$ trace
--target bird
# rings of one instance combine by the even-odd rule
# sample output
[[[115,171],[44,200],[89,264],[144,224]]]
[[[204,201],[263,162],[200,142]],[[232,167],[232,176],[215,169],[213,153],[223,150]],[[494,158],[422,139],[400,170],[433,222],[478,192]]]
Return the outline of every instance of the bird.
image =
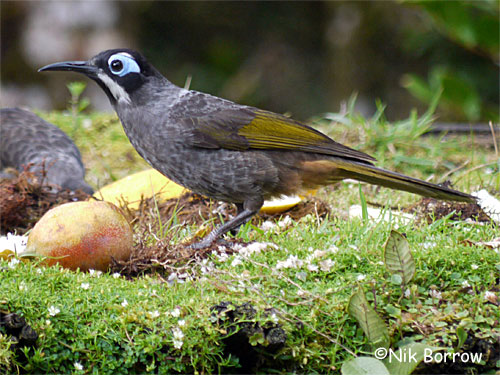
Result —
[[[344,179],[351,179],[444,200],[475,202],[475,197],[465,193],[377,167],[372,156],[339,143],[314,128],[286,116],[246,105],[242,105],[210,94],[178,87],[167,79],[139,52],[126,48],[104,50],[87,61],[63,61],[43,66],[39,71],[70,71],[83,74],[97,83],[104,91],[117,114],[130,141],[141,156],[153,167],[170,179],[196,193],[217,200],[233,203],[238,207],[236,216],[214,229],[201,240],[190,245],[193,249],[202,249],[210,246],[228,232],[234,233],[257,213],[265,200],[285,195],[290,195],[338,182]]]
[[[84,181],[85,171],[80,152],[76,145],[62,130],[31,112],[20,108],[1,108],[0,113],[0,169],[11,168],[21,171],[26,167],[31,166],[30,170],[47,186],[56,191],[66,189],[74,191],[81,190],[90,195],[94,192],[93,188]],[[12,177],[9,173],[2,172],[0,176],[6,178]]]

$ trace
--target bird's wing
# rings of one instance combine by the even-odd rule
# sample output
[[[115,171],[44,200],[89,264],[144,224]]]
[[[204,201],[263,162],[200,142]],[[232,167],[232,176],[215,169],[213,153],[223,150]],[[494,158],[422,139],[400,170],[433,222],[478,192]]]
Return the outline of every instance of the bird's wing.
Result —
[[[244,150],[255,149],[272,150],[276,149],[311,152],[345,158],[357,161],[370,163],[376,159],[362,152],[350,148],[332,140],[332,139],[311,127],[279,114],[248,107],[218,110],[201,116],[194,116],[184,119],[185,128],[188,133],[186,139],[189,144],[196,147],[217,149],[221,148],[235,150]]]

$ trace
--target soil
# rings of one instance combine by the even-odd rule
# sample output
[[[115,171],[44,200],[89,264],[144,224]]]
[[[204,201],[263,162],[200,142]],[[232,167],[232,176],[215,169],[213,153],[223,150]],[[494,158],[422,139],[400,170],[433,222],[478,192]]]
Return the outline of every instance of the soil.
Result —
[[[420,201],[404,210],[406,212],[417,214],[417,223],[424,223],[429,224],[436,220],[449,216],[450,220],[465,220],[469,219],[476,222],[491,222],[491,218],[484,212],[478,204],[474,203],[453,202],[437,200],[432,198],[422,198]]]
[[[3,236],[7,233],[14,233],[21,235],[32,229],[35,224],[47,211],[56,206],[65,203],[89,199],[89,195],[80,190],[75,192],[67,190],[55,191],[41,181],[39,181],[35,175],[30,172],[28,168],[11,179],[0,179],[0,232]]]
[[[179,267],[187,269],[189,264],[202,260],[214,251],[219,252],[224,251],[228,256],[234,252],[233,248],[235,244],[244,244],[241,239],[227,238],[221,242],[216,242],[209,247],[201,250],[192,250],[187,246],[200,238],[191,239],[185,243],[172,245],[168,236],[161,239],[150,240],[150,233],[158,233],[160,224],[169,222],[175,213],[176,222],[200,226],[209,223],[209,228],[205,228],[201,238],[223,221],[227,221],[236,215],[236,209],[234,205],[209,199],[193,193],[187,193],[179,198],[171,199],[161,203],[155,202],[154,198],[143,199],[137,211],[128,210],[126,205],[122,207],[135,227],[138,239],[131,256],[127,261],[115,261],[112,266],[112,272],[118,272],[127,277],[134,277],[142,273],[157,270],[178,271]],[[296,206],[284,212],[272,215],[258,214],[252,220],[252,224],[257,225],[264,220],[277,220],[289,215],[293,220],[297,220],[311,213],[320,218],[324,218],[331,213],[328,206],[323,200],[311,199],[301,202]]]

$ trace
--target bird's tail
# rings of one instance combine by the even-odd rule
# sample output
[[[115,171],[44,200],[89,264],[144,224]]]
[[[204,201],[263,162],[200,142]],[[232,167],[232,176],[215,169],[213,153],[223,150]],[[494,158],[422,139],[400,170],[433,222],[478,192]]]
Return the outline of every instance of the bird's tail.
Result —
[[[428,197],[445,200],[468,202],[476,202],[476,198],[468,194],[442,186],[414,178],[398,173],[379,168],[372,165],[359,163],[350,161],[336,160],[335,165],[342,170],[341,175],[345,178],[351,178],[368,183],[382,186],[405,191]]]

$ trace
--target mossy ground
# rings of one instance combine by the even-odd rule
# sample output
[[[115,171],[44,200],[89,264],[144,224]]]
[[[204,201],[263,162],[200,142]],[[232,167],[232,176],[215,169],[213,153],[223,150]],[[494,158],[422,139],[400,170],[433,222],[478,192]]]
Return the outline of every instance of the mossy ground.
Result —
[[[346,311],[349,298],[360,284],[370,301],[389,328],[392,346],[397,347],[409,341],[422,342],[452,350],[482,350],[485,356],[480,364],[465,364],[459,369],[472,374],[492,370],[497,363],[499,326],[498,306],[491,294],[498,296],[499,260],[498,251],[479,243],[500,237],[498,225],[444,217],[429,223],[369,221],[348,218],[348,208],[360,201],[358,183],[345,182],[318,190],[316,197],[330,205],[330,214],[320,218],[312,213],[294,221],[273,219],[276,224],[263,227],[260,221],[244,226],[238,235],[241,242],[255,241],[274,245],[245,248],[237,252],[218,249],[195,260],[155,267],[133,278],[111,273],[84,273],[40,266],[37,262],[0,261],[0,310],[18,313],[40,334],[36,348],[13,351],[7,335],[0,336],[0,367],[10,372],[41,373],[203,373],[248,371],[268,373],[338,373],[346,360],[369,350],[367,339],[357,323]],[[416,126],[417,116],[396,124],[387,124],[381,116],[366,120],[348,113],[336,114],[337,124],[323,118],[314,125],[334,138],[376,156],[380,166],[439,183],[449,179],[457,189],[468,192],[485,189],[498,196],[500,188],[499,158],[491,144],[478,146],[473,136],[421,137],[417,133],[430,122],[430,118]],[[87,181],[97,188],[147,166],[129,143],[116,116],[104,114],[73,115],[55,112],[41,115],[60,127],[75,139],[88,170]],[[219,323],[211,308],[225,301],[238,305],[249,302],[258,312],[248,320],[262,324],[279,324],[287,334],[286,344],[277,351],[269,352],[262,337],[250,337],[249,342],[259,355],[250,367],[226,345],[225,336],[235,333]],[[408,286],[395,283],[383,264],[383,248],[391,229],[396,229],[407,236],[416,264],[416,274]],[[143,212],[153,224],[149,233],[136,227],[137,240],[152,245],[160,241],[166,248],[177,245],[197,232],[200,224],[185,224],[175,216],[169,221],[160,220],[155,209]],[[414,195],[363,185],[362,190],[369,203],[395,209],[408,207],[421,199]],[[458,349],[459,333],[463,331],[467,338]],[[441,364],[437,371],[446,372],[452,367]]]

